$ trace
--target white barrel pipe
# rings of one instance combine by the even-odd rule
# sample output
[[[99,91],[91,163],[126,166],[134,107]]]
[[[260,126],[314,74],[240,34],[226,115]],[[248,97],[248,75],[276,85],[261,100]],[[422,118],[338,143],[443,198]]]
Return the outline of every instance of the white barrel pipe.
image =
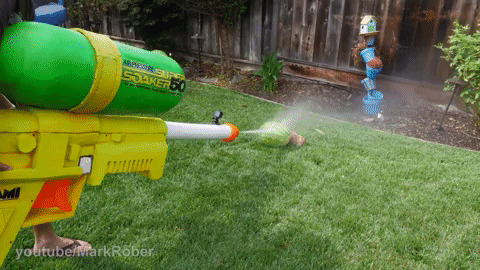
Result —
[[[171,122],[165,121],[168,130],[167,135],[167,139],[226,139],[232,136],[233,131],[231,126],[227,125],[201,124],[196,124],[175,122]]]

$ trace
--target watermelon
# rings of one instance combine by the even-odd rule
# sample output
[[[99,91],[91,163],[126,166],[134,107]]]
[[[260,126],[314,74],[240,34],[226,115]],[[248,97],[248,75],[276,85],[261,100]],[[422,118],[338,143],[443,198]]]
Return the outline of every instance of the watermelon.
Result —
[[[289,143],[292,135],[292,131],[288,127],[288,126],[282,123],[272,121],[266,123],[259,129],[263,131],[258,137],[261,142],[267,145],[274,146],[283,146]]]

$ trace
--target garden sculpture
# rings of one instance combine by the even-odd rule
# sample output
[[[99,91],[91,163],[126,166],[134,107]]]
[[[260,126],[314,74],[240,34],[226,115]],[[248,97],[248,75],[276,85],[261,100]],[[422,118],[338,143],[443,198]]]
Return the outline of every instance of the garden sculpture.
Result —
[[[379,57],[376,57],[375,46],[376,37],[378,34],[375,16],[368,15],[363,17],[361,21],[360,31],[360,35],[363,40],[362,42],[355,45],[353,49],[353,55],[357,63],[360,58],[366,63],[366,73],[367,77],[361,81],[367,92],[367,94],[363,99],[366,114],[370,116],[377,115],[380,119],[381,115],[380,113],[383,100],[383,93],[376,88],[376,77],[381,72],[383,65]]]

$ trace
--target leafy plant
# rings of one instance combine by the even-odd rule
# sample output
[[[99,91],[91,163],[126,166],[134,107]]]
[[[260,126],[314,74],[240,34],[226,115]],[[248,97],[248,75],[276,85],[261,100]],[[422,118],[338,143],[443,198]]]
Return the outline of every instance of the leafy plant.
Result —
[[[276,51],[264,57],[262,68],[256,75],[263,77],[264,90],[271,92],[274,92],[276,89],[279,77],[282,69],[284,65],[283,61],[278,60],[277,52]]]
[[[480,116],[480,31],[478,30],[470,34],[470,27],[462,25],[455,20],[454,25],[453,33],[448,40],[448,48],[440,44],[435,47],[441,49],[444,55],[443,58],[447,61],[454,70],[457,77],[461,79],[466,83],[462,89],[460,95],[466,104],[471,106],[476,112],[477,116]],[[446,82],[444,89],[446,91],[453,91],[454,85]]]

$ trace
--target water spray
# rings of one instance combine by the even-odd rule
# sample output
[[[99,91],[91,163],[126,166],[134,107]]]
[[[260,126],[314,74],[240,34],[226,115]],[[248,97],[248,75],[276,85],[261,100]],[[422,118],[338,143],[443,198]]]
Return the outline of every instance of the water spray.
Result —
[[[242,134],[261,134],[269,131],[261,129],[256,129],[258,130],[254,130],[242,131]]]
[[[311,102],[306,101],[298,103],[284,111],[280,113],[273,119],[263,124],[260,128],[246,131],[242,131],[242,134],[250,134],[256,136],[261,143],[273,146],[283,146],[288,144],[292,144],[297,146],[301,146],[306,143],[306,138],[298,134],[299,133],[304,132],[310,129],[315,125],[316,117],[309,112],[313,109]]]
[[[252,134],[258,136],[259,141],[266,145],[275,146],[284,146],[290,143],[298,146],[302,146],[306,141],[304,137],[291,130],[289,126],[284,123],[275,121],[271,121],[265,123],[260,129],[244,131],[242,131],[242,134]]]

